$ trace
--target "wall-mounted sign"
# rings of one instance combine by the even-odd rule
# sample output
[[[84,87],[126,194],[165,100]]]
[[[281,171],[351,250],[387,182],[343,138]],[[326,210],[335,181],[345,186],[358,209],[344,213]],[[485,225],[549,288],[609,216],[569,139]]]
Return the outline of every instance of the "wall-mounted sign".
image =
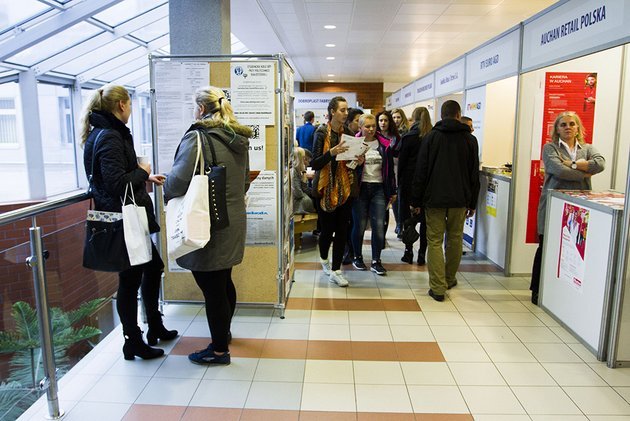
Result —
[[[433,98],[435,95],[435,86],[434,79],[435,75],[432,73],[414,82],[415,100],[416,102],[424,100]]]
[[[393,95],[391,95],[386,98],[386,110],[390,110],[394,107],[392,107],[393,99]]]
[[[464,90],[465,72],[465,59],[462,58],[440,69],[435,72],[435,96],[437,97],[449,94],[455,92]]]
[[[398,108],[402,106],[402,100],[401,102],[402,95],[402,91],[400,90],[398,91],[396,91],[392,96],[392,107],[394,108]]]
[[[524,29],[522,70],[529,70],[560,62],[590,51],[598,47],[617,42],[622,43],[630,34],[630,8],[625,0],[576,0],[567,2],[525,25]]]
[[[495,41],[477,50],[466,55],[466,87],[470,87],[517,74],[520,50],[520,31],[517,29]]]
[[[356,93],[350,92],[295,92],[294,109],[326,109],[331,99],[336,96],[342,96],[348,101],[348,107],[356,107],[357,101]]]
[[[411,104],[415,102],[414,88],[414,84],[413,82],[403,87],[401,91],[401,105],[403,106]]]

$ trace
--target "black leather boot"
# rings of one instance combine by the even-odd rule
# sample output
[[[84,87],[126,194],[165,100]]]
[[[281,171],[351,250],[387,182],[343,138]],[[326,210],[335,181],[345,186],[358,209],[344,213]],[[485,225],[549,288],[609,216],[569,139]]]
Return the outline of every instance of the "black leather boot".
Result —
[[[124,360],[134,360],[136,355],[137,356],[143,359],[151,359],[160,357],[164,355],[164,349],[154,348],[147,345],[143,340],[142,336],[142,332],[139,328],[132,332],[124,334],[125,340],[123,347]]]
[[[401,261],[406,263],[411,264],[413,263],[413,252],[410,248],[406,248],[404,252],[404,254],[401,259]]]
[[[147,341],[149,345],[157,345],[158,339],[163,340],[172,340],[178,336],[178,330],[167,330],[164,326],[162,320],[162,315],[158,313],[158,315],[153,316],[149,316],[147,322],[148,324]]]

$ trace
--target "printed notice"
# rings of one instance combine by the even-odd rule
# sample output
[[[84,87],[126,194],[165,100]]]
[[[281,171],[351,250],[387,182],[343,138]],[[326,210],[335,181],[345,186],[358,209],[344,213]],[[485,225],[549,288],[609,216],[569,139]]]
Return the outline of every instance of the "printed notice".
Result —
[[[276,173],[273,171],[262,171],[252,182],[246,196],[247,230],[246,245],[272,245],[276,243]]]
[[[589,215],[589,210],[583,208],[565,202],[563,211],[562,222],[560,251],[557,277],[568,283],[581,293],[583,290],[583,282],[585,278],[585,254]]]
[[[194,93],[198,88],[209,85],[209,64],[195,62],[156,61],[154,66],[157,122],[158,172],[166,174],[171,170],[176,150],[183,135],[194,119],[193,114],[194,107],[192,99]]]
[[[486,203],[486,210],[487,214],[493,217],[496,217],[497,207],[497,202],[498,182],[495,180],[489,179],[487,188]]]
[[[266,168],[266,150],[265,146],[266,140],[265,126],[255,125],[248,125],[253,131],[253,135],[249,140],[249,159],[250,171],[264,171]]]
[[[232,104],[237,119],[243,124],[260,125],[262,126],[275,124],[275,111],[274,82],[275,78],[274,63],[252,61],[254,62],[243,62],[231,63],[231,90]]]

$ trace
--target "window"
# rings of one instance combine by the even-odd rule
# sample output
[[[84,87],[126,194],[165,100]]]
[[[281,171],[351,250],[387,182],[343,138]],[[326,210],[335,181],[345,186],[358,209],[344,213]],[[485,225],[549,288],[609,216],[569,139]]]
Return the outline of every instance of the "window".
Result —
[[[0,145],[18,145],[17,128],[17,122],[15,104],[15,98],[0,98]]]
[[[59,97],[58,100],[59,104],[60,130],[60,140],[62,144],[73,144],[73,136],[72,113],[71,106],[69,97]]]

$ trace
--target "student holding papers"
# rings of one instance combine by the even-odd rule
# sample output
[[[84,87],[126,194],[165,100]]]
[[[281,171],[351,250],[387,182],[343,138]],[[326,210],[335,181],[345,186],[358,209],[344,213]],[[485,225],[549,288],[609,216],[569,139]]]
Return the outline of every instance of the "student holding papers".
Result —
[[[369,217],[372,232],[371,245],[371,271],[381,276],[386,275],[386,270],[382,265],[380,259],[385,240],[385,214],[388,206],[396,197],[396,185],[394,173],[393,157],[391,148],[376,138],[376,118],[370,114],[363,114],[358,121],[361,129],[360,135],[365,137],[364,142],[369,148],[365,153],[364,163],[359,163],[357,167],[357,177],[360,183],[359,197],[353,204],[353,216],[352,240],[355,258],[352,265],[359,270],[366,270],[367,268],[363,261],[362,248],[364,234]]]

